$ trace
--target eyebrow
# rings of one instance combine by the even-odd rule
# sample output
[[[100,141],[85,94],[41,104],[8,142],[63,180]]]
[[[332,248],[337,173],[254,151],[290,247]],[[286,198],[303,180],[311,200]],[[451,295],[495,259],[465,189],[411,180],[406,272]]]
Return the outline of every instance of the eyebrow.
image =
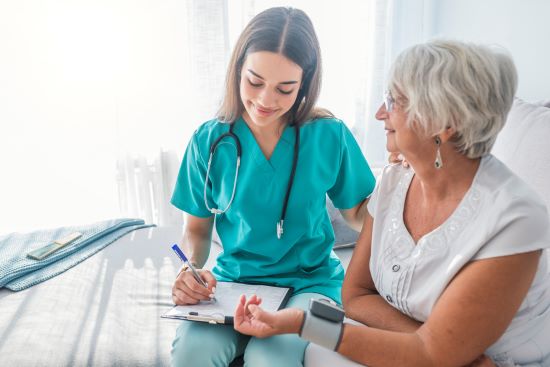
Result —
[[[278,83],[281,84],[288,85],[292,84],[296,84],[299,82],[297,81],[292,80],[290,81],[286,81]],[[265,80],[263,77],[256,73],[252,70],[250,69],[248,69],[246,70],[255,76],[260,79]]]

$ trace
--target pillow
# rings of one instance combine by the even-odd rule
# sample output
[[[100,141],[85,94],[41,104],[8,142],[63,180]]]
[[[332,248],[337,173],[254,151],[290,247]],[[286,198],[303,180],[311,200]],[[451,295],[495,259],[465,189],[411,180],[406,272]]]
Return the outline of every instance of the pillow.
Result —
[[[337,208],[336,209],[331,201],[327,195],[326,202],[327,200],[327,208],[331,222],[334,231],[335,237],[334,249],[343,248],[353,247],[355,244],[359,235],[359,233],[348,226],[344,219]]]
[[[540,100],[533,103],[534,104],[540,106],[542,106],[550,108],[550,100]]]
[[[533,188],[542,198],[546,206],[550,209],[550,110],[550,101],[533,104],[516,98],[509,114],[505,125],[498,137],[492,152],[496,156]]]

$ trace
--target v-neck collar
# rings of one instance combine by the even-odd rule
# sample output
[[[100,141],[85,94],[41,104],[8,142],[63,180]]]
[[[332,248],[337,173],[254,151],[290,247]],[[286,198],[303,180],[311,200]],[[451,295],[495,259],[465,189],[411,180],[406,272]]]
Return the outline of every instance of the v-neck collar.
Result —
[[[235,126],[234,131],[242,141],[243,148],[243,155],[248,154],[256,164],[258,166],[274,172],[288,159],[291,159],[294,147],[295,135],[295,130],[292,126],[286,125],[283,132],[276,145],[270,159],[265,156],[251,130],[242,117],[241,117],[234,122]],[[246,154],[244,151],[246,149],[251,151]]]
[[[416,247],[424,243],[435,234],[443,230],[456,220],[465,206],[471,201],[470,197],[479,195],[476,185],[477,186],[478,177],[483,169],[484,164],[486,164],[487,156],[481,158],[480,163],[472,181],[471,185],[464,195],[462,199],[457,206],[445,221],[435,228],[422,236],[415,242],[413,237],[409,230],[405,224],[404,215],[405,204],[409,191],[410,186],[415,175],[414,171],[409,172],[403,185],[401,194],[399,195],[400,201],[399,205],[402,208],[400,218],[400,223],[413,246]],[[451,231],[456,235],[458,231]]]

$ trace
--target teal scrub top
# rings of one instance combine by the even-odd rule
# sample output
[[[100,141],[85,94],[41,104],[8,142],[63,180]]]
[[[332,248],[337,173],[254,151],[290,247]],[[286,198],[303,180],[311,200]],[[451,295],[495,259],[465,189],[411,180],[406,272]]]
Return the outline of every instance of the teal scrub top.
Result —
[[[226,213],[217,215],[215,225],[224,250],[218,257],[213,272],[217,279],[225,281],[254,282],[293,287],[295,293],[313,292],[322,294],[340,303],[344,270],[332,249],[335,237],[326,206],[327,193],[336,208],[347,209],[354,207],[371,194],[375,185],[375,179],[354,137],[342,121],[332,118],[322,118],[305,123],[299,128],[300,137],[299,156],[284,223],[284,233],[281,239],[277,238],[276,225],[280,218],[292,167],[295,138],[295,129],[291,125],[286,127],[269,160],[264,155],[245,121],[241,118],[234,122],[234,132],[241,142],[242,154],[235,195],[232,205]],[[204,203],[204,187],[210,147],[217,138],[229,130],[229,124],[212,119],[200,126],[191,139],[182,162],[171,203],[181,210],[198,217],[211,217]],[[225,137],[216,149],[211,165],[207,193],[207,199],[210,207],[225,209],[232,195],[237,153],[233,139]]]

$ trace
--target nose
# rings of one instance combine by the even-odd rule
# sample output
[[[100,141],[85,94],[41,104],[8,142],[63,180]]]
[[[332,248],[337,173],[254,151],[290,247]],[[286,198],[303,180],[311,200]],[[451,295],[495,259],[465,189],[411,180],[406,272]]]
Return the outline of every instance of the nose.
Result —
[[[270,88],[265,88],[259,93],[258,97],[258,101],[262,106],[263,107],[270,108],[275,106],[277,101],[277,96],[275,92],[270,90]]]
[[[375,115],[375,118],[380,121],[382,121],[388,118],[388,113],[385,107],[385,105],[383,102],[378,109]]]

